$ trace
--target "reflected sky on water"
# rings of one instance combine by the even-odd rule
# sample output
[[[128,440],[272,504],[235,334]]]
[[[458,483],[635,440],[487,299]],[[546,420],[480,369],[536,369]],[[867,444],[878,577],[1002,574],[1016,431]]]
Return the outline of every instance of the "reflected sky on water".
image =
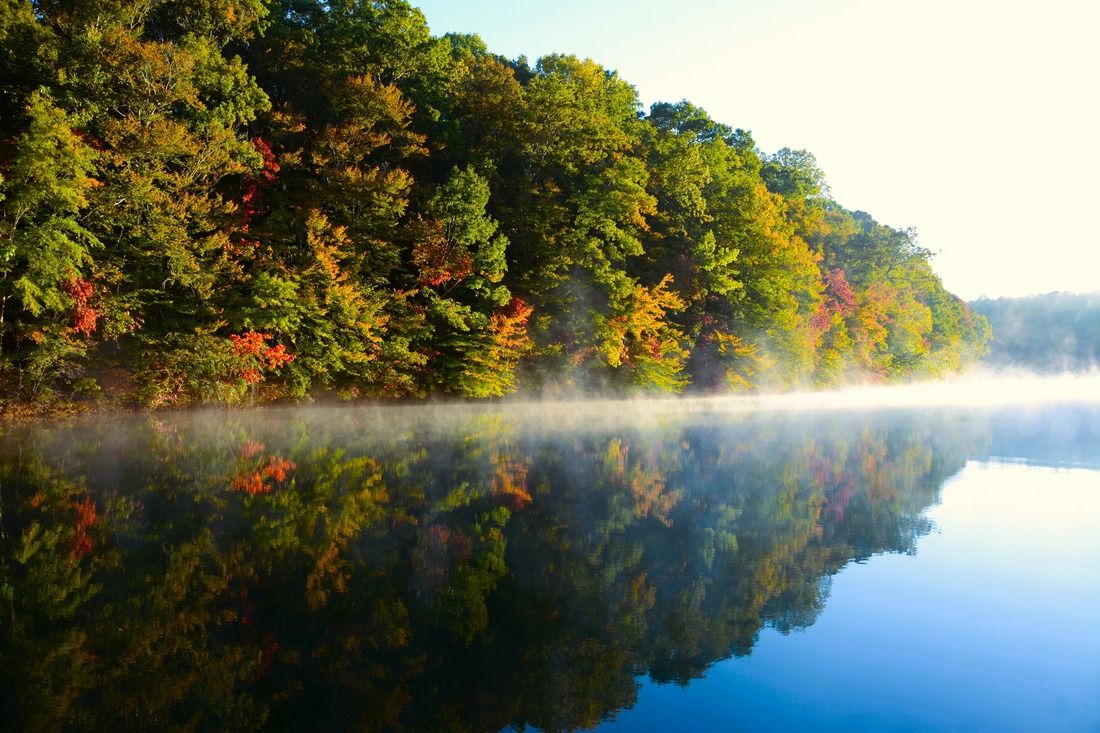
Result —
[[[928,511],[936,530],[919,541],[916,555],[886,555],[845,569],[833,579],[828,604],[810,629],[786,637],[770,629],[762,633],[751,656],[717,663],[703,679],[686,687],[643,685],[637,705],[600,730],[669,731],[689,717],[696,729],[864,731],[1094,731],[1100,721],[1100,579],[1095,563],[1100,549],[1100,472],[1025,466],[1018,464],[971,462],[944,486],[941,504]]]

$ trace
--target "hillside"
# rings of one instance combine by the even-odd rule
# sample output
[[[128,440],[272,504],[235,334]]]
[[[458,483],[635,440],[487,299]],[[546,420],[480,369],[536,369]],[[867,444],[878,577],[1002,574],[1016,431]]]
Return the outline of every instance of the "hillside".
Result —
[[[716,121],[690,102],[661,103],[644,112],[634,87],[598,63],[568,55],[510,59],[493,54],[477,36],[432,36],[421,13],[402,1],[224,0],[211,4],[176,0],[75,0],[63,3],[13,2],[0,16],[0,229],[0,397],[40,403],[106,398],[150,407],[310,397],[500,396],[515,391],[721,391],[905,379],[953,372],[982,354],[989,327],[943,287],[913,231],[890,228],[833,200],[811,153],[797,150],[761,151],[749,132]]]

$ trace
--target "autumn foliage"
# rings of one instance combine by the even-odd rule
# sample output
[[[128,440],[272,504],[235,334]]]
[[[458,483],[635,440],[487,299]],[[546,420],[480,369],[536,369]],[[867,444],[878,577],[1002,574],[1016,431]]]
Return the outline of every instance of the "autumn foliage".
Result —
[[[269,346],[267,342],[271,335],[250,331],[243,334],[230,334],[234,354],[244,357],[250,357],[249,363],[253,365],[242,369],[238,372],[239,377],[250,384],[254,384],[263,380],[263,373],[277,370],[293,361],[295,356],[287,352],[285,346],[281,344]]]
[[[88,304],[94,294],[94,288],[91,282],[75,276],[67,279],[63,284],[66,292],[72,300],[71,322],[70,331],[85,337],[91,337],[95,331],[100,313]]]
[[[527,387],[552,392],[598,387],[616,391],[744,390],[935,375],[960,368],[984,354],[989,325],[943,288],[914,232],[888,227],[834,202],[812,154],[802,150],[762,151],[748,132],[716,121],[690,102],[658,103],[644,112],[634,86],[594,61],[557,53],[532,62],[493,55],[477,36],[432,36],[421,14],[404,0],[339,4],[253,0],[36,3],[18,0],[3,14],[0,53],[7,74],[0,105],[0,392],[6,400],[48,402],[97,393],[150,407],[279,399],[428,396],[499,397]]]
[[[265,212],[264,189],[268,188],[275,184],[280,167],[272,150],[268,143],[261,138],[257,137],[250,141],[252,146],[261,157],[263,162],[259,173],[245,177],[243,192],[240,199],[243,229],[246,230],[252,221]]]

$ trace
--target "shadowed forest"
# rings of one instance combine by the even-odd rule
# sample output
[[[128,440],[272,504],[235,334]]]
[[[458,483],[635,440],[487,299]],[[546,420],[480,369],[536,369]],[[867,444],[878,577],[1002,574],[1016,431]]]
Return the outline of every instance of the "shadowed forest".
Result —
[[[811,153],[798,150],[760,151],[749,132],[720,123],[686,100],[643,109],[633,86],[596,62],[565,55],[510,60],[493,54],[476,35],[433,37],[421,13],[401,0],[16,0],[0,7],[0,393],[5,401],[45,405],[97,400],[150,407],[332,397],[500,396],[510,393],[737,391],[935,376],[954,372],[984,353],[990,325],[942,287],[913,231],[892,228],[834,202]]]

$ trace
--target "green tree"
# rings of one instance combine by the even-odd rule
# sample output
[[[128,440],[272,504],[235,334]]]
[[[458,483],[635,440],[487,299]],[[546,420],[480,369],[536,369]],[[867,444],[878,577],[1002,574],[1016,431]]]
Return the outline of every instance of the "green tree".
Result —
[[[86,305],[86,277],[92,269],[91,250],[102,246],[97,236],[84,225],[81,215],[88,205],[88,193],[99,183],[91,177],[95,166],[96,153],[78,136],[65,112],[56,106],[44,89],[29,96],[26,112],[27,127],[15,142],[17,153],[0,180],[0,370],[33,395],[61,376],[71,378],[80,374],[80,359],[85,353],[85,340],[96,331],[96,314]],[[77,312],[81,306],[90,312]]]

